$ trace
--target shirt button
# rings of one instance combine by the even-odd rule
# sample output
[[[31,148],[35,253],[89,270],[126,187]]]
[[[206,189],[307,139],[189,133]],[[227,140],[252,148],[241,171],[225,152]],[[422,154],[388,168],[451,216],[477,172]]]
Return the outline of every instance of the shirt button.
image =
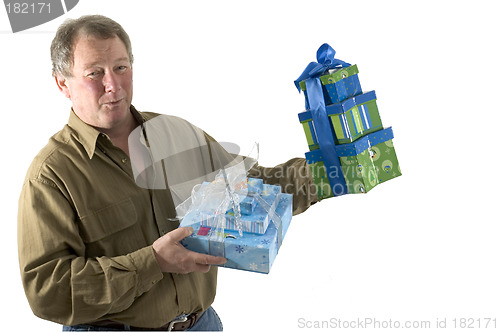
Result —
[[[126,164],[128,160],[126,159],[128,158],[125,158],[121,160],[123,164]]]

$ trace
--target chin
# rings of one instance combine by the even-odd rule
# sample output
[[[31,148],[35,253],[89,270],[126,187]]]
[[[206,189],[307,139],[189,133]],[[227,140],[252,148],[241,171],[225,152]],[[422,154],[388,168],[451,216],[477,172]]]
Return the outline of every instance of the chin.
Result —
[[[102,110],[110,115],[127,114],[130,110],[130,105],[122,101],[116,104],[112,105],[110,104],[106,104],[102,106]]]
[[[108,123],[111,127],[121,122],[127,118],[131,113],[130,112],[130,107],[125,105],[118,105],[114,107],[109,107],[105,106],[104,111],[104,122]]]

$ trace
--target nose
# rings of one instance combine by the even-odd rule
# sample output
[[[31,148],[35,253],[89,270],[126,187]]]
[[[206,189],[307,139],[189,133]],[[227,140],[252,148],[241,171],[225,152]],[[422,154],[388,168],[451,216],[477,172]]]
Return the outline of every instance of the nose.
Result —
[[[106,92],[116,92],[119,88],[119,84],[115,73],[111,72],[107,72],[103,77],[103,83],[105,91]]]

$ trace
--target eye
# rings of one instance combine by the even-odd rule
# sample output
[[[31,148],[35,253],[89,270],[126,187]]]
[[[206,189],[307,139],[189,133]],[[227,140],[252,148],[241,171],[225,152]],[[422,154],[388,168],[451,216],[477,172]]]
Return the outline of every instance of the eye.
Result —
[[[100,73],[100,71],[94,70],[96,71],[91,71],[86,74],[86,76],[90,78],[97,77]]]
[[[123,72],[127,70],[129,67],[125,65],[120,65],[116,67],[117,69],[117,71]]]

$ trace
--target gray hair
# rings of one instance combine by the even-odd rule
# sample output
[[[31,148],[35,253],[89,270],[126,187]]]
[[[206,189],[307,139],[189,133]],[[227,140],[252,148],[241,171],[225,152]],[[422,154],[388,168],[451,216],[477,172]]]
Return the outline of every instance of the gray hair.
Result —
[[[133,57],[130,39],[128,35],[120,24],[109,18],[101,15],[86,15],[76,19],[68,19],[59,27],[53,40],[51,46],[52,76],[59,74],[67,78],[72,77],[72,70],[74,62],[73,53],[74,41],[77,36],[82,33],[98,38],[105,39],[112,38],[116,36],[123,42],[126,48],[131,65],[133,62]]]

